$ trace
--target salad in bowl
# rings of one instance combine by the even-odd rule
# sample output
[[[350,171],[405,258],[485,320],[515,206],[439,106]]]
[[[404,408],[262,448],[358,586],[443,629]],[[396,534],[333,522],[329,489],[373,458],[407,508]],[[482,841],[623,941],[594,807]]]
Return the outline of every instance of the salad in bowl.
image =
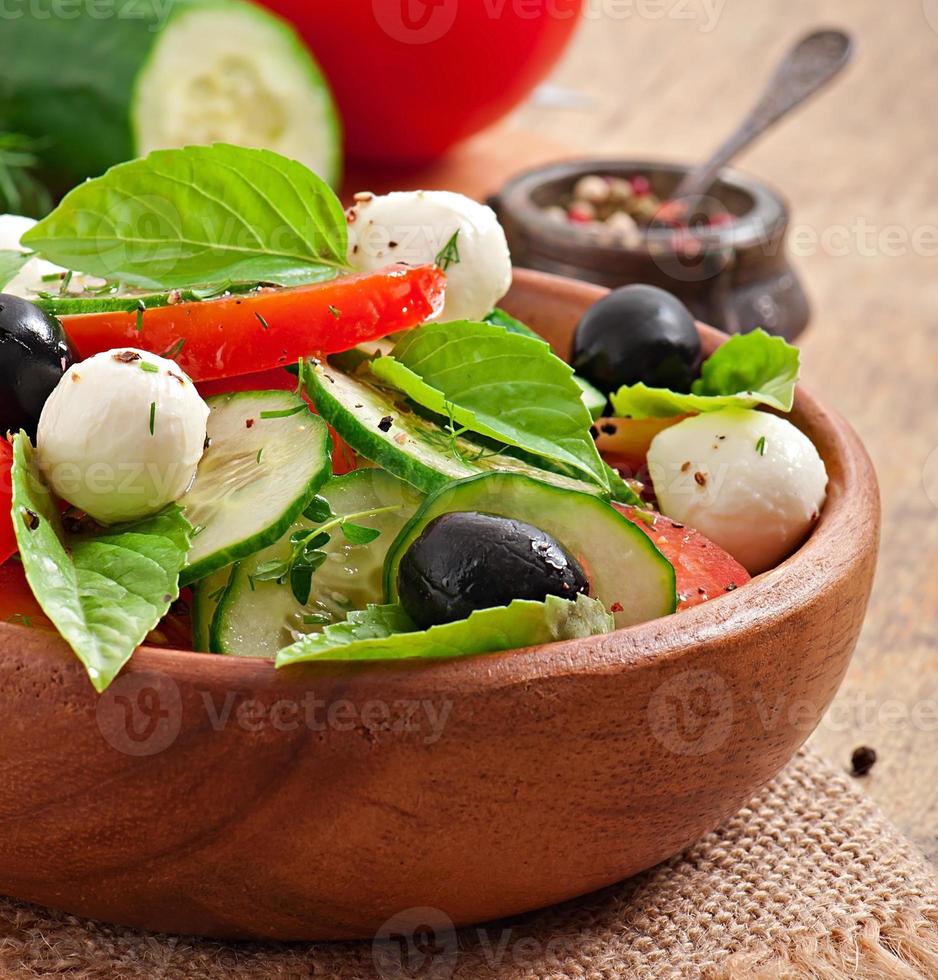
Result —
[[[633,285],[607,294],[584,313],[569,351],[556,352],[533,330],[498,307],[513,279],[506,238],[491,209],[452,192],[360,193],[346,212],[326,184],[301,165],[266,151],[218,145],[156,152],[76,188],[38,225],[9,215],[0,221],[0,337],[2,465],[8,474],[0,535],[3,619],[61,633],[101,693],[143,643],[206,654],[270,658],[278,668],[318,662],[452,659],[593,636],[669,616],[738,589],[785,560],[806,540],[825,506],[829,474],[814,444],[789,418],[799,372],[798,350],[756,328],[703,356],[697,324],[680,301],[652,286]]]

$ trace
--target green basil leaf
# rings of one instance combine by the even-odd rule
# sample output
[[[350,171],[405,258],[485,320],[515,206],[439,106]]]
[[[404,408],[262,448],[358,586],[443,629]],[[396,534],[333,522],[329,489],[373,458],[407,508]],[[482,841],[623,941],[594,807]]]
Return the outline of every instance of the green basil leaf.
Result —
[[[0,290],[4,289],[15,279],[26,264],[32,257],[29,253],[13,250],[0,250]]]
[[[500,308],[496,308],[484,317],[484,322],[502,327],[509,332],[536,339],[543,340],[535,331]],[[591,416],[594,420],[603,414],[607,401],[606,396],[587,381],[575,374],[574,379],[580,388],[582,397]]]
[[[800,369],[800,355],[798,349],[779,337],[773,337],[761,329],[734,336],[719,348],[702,366],[700,378],[694,382],[690,395],[638,384],[621,388],[609,397],[616,415],[638,419],[652,417],[663,418],[681,414],[711,412],[731,407],[748,408],[765,405],[787,413],[791,410]]]
[[[218,282],[260,281],[288,285],[326,280],[347,266],[347,226],[341,204],[327,184],[303,165],[266,150],[219,144],[157,151],[142,159],[121,164],[72,190],[49,216],[27,232],[21,241],[53,263],[142,288],[183,288]]]
[[[494,325],[502,327],[509,332],[536,339],[543,340],[536,332],[521,321],[507,313],[505,310],[496,307],[484,317],[484,322]]]
[[[381,531],[379,530],[348,522],[342,522],[341,529],[344,536],[351,544],[365,545],[370,543],[375,540],[381,535]]]
[[[57,504],[40,476],[29,438],[22,432],[14,440],[12,517],[25,575],[40,606],[83,663],[97,692],[105,690],[150,631],[157,625],[179,593],[178,578],[189,548],[191,529],[180,508],[173,505],[160,514],[132,525],[103,529],[93,534],[69,535],[63,529]]]
[[[405,393],[411,400],[467,429],[563,467],[571,467],[607,491],[609,486],[606,470],[589,431],[592,421],[570,367],[552,353],[546,342],[504,330],[502,326],[465,321],[432,323],[408,332],[397,342],[390,356],[375,358],[370,368],[380,380]]]
[[[446,659],[513,649],[611,632],[615,622],[599,600],[580,595],[574,602],[550,595],[544,602],[517,599],[508,606],[475,611],[467,619],[418,631],[400,605],[368,606],[365,610],[350,613],[346,621],[326,627],[321,633],[307,636],[279,652],[276,667],[311,661],[392,660],[419,658]]]

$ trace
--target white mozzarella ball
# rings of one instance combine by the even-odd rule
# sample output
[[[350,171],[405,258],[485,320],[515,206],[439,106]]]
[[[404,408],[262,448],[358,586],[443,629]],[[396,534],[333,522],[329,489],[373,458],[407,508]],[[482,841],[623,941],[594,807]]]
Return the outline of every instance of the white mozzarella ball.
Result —
[[[653,440],[648,455],[649,470],[660,508],[668,517],[696,528],[731,554],[754,575],[779,564],[801,544],[816,521],[825,502],[828,479],[825,466],[811,440],[787,420],[761,411],[730,409],[689,418],[659,433]]]
[[[14,279],[2,287],[1,292],[27,299],[33,298],[37,291],[50,291],[56,287],[51,285],[42,277],[60,274],[66,270],[40,259],[33,258],[26,263]],[[0,216],[0,250],[13,251],[27,251],[20,244],[21,237],[37,223],[33,219],[16,215],[7,214]]]
[[[120,349],[97,355],[70,368],[45,404],[38,427],[37,454],[40,468],[56,494],[103,524],[121,523],[153,515],[183,495],[191,484],[204,451],[209,410],[189,378],[173,362],[143,351]]]
[[[447,280],[445,307],[437,320],[479,320],[492,310],[507,292],[512,282],[511,260],[505,234],[492,209],[458,193],[439,191],[393,192],[383,196],[358,195],[354,207],[349,210],[349,261],[359,271],[375,271],[398,261],[411,265],[433,264],[442,253]]]
[[[30,300],[35,299],[38,292],[57,292],[62,282],[50,281],[49,277],[63,277],[66,270],[47,261],[37,258],[31,258],[20,270],[16,277],[1,288],[0,292]],[[29,251],[20,244],[21,237],[37,223],[34,219],[8,214],[0,216],[0,250],[17,251]],[[73,274],[68,284],[68,295],[81,295],[86,288],[92,288],[104,285],[105,280],[80,274]]]

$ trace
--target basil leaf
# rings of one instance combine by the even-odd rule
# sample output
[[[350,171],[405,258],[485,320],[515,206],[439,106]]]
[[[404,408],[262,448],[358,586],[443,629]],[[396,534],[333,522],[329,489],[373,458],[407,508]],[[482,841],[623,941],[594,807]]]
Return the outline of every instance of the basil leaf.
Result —
[[[375,358],[370,370],[382,381],[405,393],[414,402],[462,427],[564,467],[570,467],[608,491],[609,485],[604,465],[589,432],[592,421],[570,367],[554,355],[544,341],[509,332],[497,325],[465,321],[432,323],[408,332],[394,347],[390,356]]]
[[[378,538],[382,534],[380,530],[375,529],[348,522],[342,522],[341,529],[344,536],[351,544],[365,545],[370,543]]]
[[[500,308],[496,308],[484,317],[484,322],[502,327],[509,332],[536,339],[543,340],[535,331]],[[606,407],[607,400],[605,396],[589,382],[575,374],[574,379],[580,388],[582,398],[594,420],[602,415]]]
[[[759,329],[747,334],[734,336],[719,348],[702,366],[700,378],[694,382],[690,395],[638,384],[621,388],[609,397],[616,415],[637,419],[653,417],[663,418],[681,414],[713,412],[729,407],[748,408],[763,404],[786,413],[791,410],[800,369],[800,354],[796,347]]]
[[[496,307],[484,317],[484,322],[494,325],[502,327],[509,332],[536,339],[543,340],[543,338],[532,329],[522,322],[509,314],[503,309]]]
[[[327,280],[346,267],[347,226],[341,204],[326,183],[301,164],[266,150],[218,144],[156,151],[145,158],[120,165],[72,190],[49,216],[27,232],[21,241],[52,262],[90,274],[145,288],[175,288],[199,286],[218,281],[259,281],[289,285]]]
[[[97,692],[104,691],[179,595],[179,576],[189,548],[191,528],[179,507],[174,505],[156,516],[132,525],[103,529],[93,534],[69,535],[63,530],[57,504],[40,476],[29,438],[22,432],[14,438],[13,487],[13,522],[25,575],[40,606],[82,662]]]
[[[350,613],[346,621],[326,627],[321,633],[309,635],[279,652],[276,667],[311,661],[395,660],[416,658],[446,659],[513,649],[611,632],[615,622],[599,600],[581,595],[574,602],[550,595],[545,602],[515,599],[510,606],[474,611],[467,619],[418,631],[403,609],[396,605],[378,606],[370,605],[364,610]]]
[[[0,250],[0,291],[7,286],[15,279],[26,264],[32,257],[29,253],[13,250]]]

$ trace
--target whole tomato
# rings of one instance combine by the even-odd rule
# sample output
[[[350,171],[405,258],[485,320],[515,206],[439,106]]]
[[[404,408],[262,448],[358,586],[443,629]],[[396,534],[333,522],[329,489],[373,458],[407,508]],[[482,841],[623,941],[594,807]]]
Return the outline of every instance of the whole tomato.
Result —
[[[295,24],[327,74],[343,114],[349,156],[360,161],[407,164],[427,161],[501,117],[518,104],[549,71],[563,51],[578,22],[583,0],[341,0],[262,0],[270,8]]]

